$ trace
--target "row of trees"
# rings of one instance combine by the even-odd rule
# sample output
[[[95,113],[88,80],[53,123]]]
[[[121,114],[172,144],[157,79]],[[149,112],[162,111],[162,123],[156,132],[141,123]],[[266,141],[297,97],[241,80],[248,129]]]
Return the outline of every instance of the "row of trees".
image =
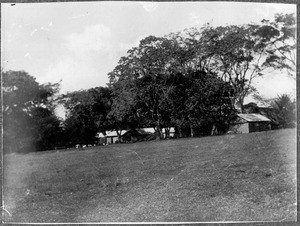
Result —
[[[172,33],[164,37],[149,36],[141,41],[138,47],[131,48],[126,56],[122,57],[115,68],[109,75],[110,81],[109,86],[112,90],[114,99],[112,107],[112,113],[116,119],[128,122],[133,119],[155,127],[159,136],[161,127],[175,126],[180,130],[189,127],[193,136],[195,127],[203,131],[208,128],[212,128],[212,133],[216,130],[225,130],[228,122],[236,110],[243,112],[244,100],[246,96],[256,91],[252,84],[253,79],[269,72],[271,68],[286,70],[292,75],[295,70],[295,17],[291,14],[284,15],[280,14],[275,17],[274,21],[263,20],[261,25],[253,24],[238,26],[212,27],[209,23],[200,28],[187,29],[182,32]]]
[[[77,143],[94,143],[96,133],[105,131],[141,127],[153,127],[157,132],[157,137],[161,138],[161,129],[175,126],[179,136],[203,134],[212,134],[226,131],[230,119],[237,111],[244,112],[244,98],[251,93],[256,93],[255,88],[251,85],[254,79],[273,68],[287,71],[289,75],[294,75],[295,65],[295,17],[291,14],[284,15],[280,14],[275,17],[274,21],[264,21],[260,24],[251,24],[239,26],[212,27],[209,23],[200,28],[192,28],[176,33],[172,33],[163,37],[149,36],[140,41],[140,45],[129,50],[126,56],[121,57],[119,63],[109,75],[110,82],[107,87],[100,87],[58,95],[59,84],[38,84],[33,77],[24,72],[9,71],[2,73],[4,130],[4,148],[7,152],[20,151],[45,150],[58,146],[73,145]],[[59,104],[63,104],[67,112],[65,120],[58,119],[54,112],[55,107]]]

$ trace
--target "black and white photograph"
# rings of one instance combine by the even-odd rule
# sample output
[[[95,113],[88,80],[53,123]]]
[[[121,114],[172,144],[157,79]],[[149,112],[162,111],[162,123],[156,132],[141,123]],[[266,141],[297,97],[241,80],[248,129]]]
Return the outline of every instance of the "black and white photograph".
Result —
[[[277,2],[201,1],[100,1],[30,2],[8,1],[1,4],[1,59],[2,131],[2,224],[57,224],[61,223],[128,224],[155,224],[236,223],[297,222],[297,108],[296,82],[297,48],[297,4]]]

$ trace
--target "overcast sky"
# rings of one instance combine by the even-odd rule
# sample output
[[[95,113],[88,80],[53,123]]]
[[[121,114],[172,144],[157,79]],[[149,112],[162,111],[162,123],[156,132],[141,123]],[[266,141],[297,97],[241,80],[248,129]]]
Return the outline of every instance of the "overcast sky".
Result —
[[[2,4],[1,32],[2,66],[6,70],[24,70],[36,78],[41,83],[61,81],[61,93],[99,86],[105,86],[108,81],[108,74],[117,64],[120,57],[125,55],[127,50],[137,45],[141,39],[149,35],[161,36],[195,26],[210,22],[214,25],[223,25],[242,24],[261,21],[263,19],[273,19],[275,13],[296,13],[296,5],[287,4],[213,2],[125,2],[124,2],[67,2],[63,3],[34,3],[9,5],[11,4]],[[285,76],[265,76],[265,78],[256,81],[256,86],[260,93],[268,98],[275,97],[281,93],[295,93],[295,81]]]

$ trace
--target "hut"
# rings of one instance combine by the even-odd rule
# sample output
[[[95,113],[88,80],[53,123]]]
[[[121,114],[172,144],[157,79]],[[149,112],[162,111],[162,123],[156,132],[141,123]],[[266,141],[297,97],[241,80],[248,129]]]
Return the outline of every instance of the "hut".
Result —
[[[231,121],[231,125],[229,131],[231,133],[247,133],[263,131],[270,130],[271,128],[271,124],[270,126],[271,121],[270,119],[260,114],[237,114]]]

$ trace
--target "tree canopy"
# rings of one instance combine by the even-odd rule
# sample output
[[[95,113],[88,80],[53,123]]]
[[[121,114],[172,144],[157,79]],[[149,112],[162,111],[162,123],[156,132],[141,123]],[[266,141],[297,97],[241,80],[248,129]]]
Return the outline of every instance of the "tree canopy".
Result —
[[[4,144],[4,150],[7,152],[25,152],[39,150],[44,150],[53,148],[61,129],[59,120],[54,113],[55,102],[54,95],[58,92],[59,84],[39,84],[34,77],[23,71],[8,71],[2,73],[3,103],[3,122]]]
[[[256,34],[264,41],[265,45],[265,49],[266,59],[263,65],[267,67],[272,67],[275,69],[284,70],[291,76],[295,78],[296,64],[296,19],[294,14],[276,14],[273,21],[265,20],[262,21],[263,24],[257,30]]]
[[[112,100],[111,99],[111,93],[110,89],[102,87],[92,88],[93,89],[83,90],[77,91],[66,94],[61,97],[60,101],[64,106],[67,112],[66,119],[64,123],[65,129],[67,136],[66,140],[71,144],[95,144],[95,137],[98,132],[102,132],[105,133],[105,131],[111,129],[112,123],[113,125],[111,118],[109,118],[109,113],[111,109]]]
[[[214,124],[217,120],[213,114],[218,111],[220,116],[224,116],[224,109],[233,109],[231,102],[230,95],[231,85],[227,82],[219,78],[207,68],[202,70],[191,64],[191,55],[187,54],[188,48],[180,43],[174,36],[161,38],[150,36],[141,41],[139,46],[128,51],[127,56],[122,57],[115,69],[110,74],[110,87],[112,88],[114,96],[113,111],[117,119],[122,120],[127,120],[129,115],[133,116],[139,123],[143,122],[144,126],[152,126],[156,129],[158,137],[161,137],[161,129],[164,127],[177,126],[180,131],[183,127],[187,127],[191,128],[199,126],[201,120]],[[231,113],[226,115],[230,117]]]

